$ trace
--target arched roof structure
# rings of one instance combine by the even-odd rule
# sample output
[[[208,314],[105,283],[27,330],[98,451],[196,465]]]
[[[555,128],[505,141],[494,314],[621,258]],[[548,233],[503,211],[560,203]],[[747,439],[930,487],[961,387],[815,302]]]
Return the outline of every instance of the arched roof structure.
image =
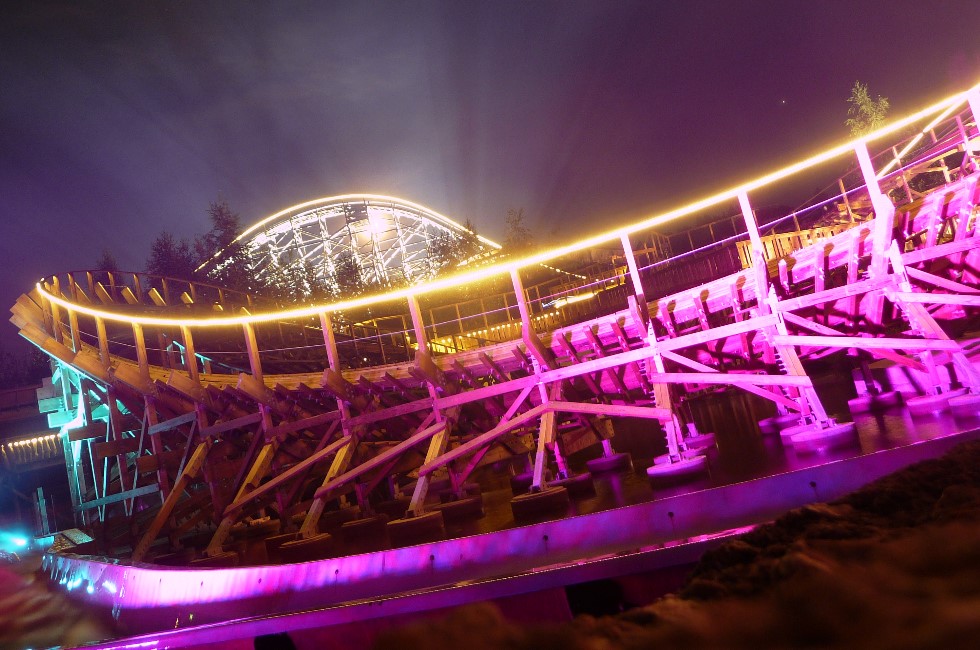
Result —
[[[346,257],[355,260],[365,283],[385,284],[389,280],[401,276],[413,282],[430,278],[434,269],[429,255],[436,240],[461,240],[474,234],[457,222],[424,206],[394,197],[369,194],[348,194],[319,199],[296,205],[265,218],[244,231],[237,240],[246,246],[257,274],[262,277],[272,265],[286,267],[304,262],[315,271],[318,277],[328,283],[335,277],[337,261]],[[487,254],[501,247],[498,243],[477,235],[480,254]]]

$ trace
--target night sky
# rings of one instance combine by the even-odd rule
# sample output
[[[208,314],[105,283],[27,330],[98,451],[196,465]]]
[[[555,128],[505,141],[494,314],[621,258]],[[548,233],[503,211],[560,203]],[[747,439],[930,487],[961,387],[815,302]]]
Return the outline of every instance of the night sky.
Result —
[[[980,4],[977,0],[861,2],[534,1],[346,2],[24,2],[0,12],[0,208],[3,224],[0,305],[4,311],[43,274],[91,267],[107,248],[125,269],[142,269],[152,240],[162,229],[190,239],[207,229],[208,202],[224,197],[247,225],[300,201],[353,191],[396,195],[477,225],[480,233],[501,240],[507,208],[524,208],[539,241],[572,240],[724,188],[847,139],[845,102],[856,79],[890,99],[895,117],[980,81]],[[16,329],[4,324],[0,343],[10,350]]]

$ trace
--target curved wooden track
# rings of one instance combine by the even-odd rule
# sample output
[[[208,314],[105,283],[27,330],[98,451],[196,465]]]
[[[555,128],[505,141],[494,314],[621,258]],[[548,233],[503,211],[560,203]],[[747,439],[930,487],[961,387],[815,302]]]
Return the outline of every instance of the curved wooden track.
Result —
[[[278,307],[218,288],[137,274],[83,272],[51,276],[15,303],[12,318],[22,335],[50,355],[59,368],[50,390],[53,422],[65,425],[64,447],[79,521],[95,533],[92,552],[134,563],[226,566],[255,561],[247,549],[264,540],[266,556],[286,561],[336,555],[328,532],[384,524],[407,543],[441,539],[446,508],[472,509],[479,482],[528,470],[532,494],[545,495],[550,484],[570,477],[569,457],[614,457],[617,430],[641,418],[663,449],[666,463],[688,462],[703,443],[689,400],[723,390],[747,391],[811,432],[834,427],[807,367],[814,363],[837,363],[844,374],[878,361],[903,368],[926,395],[980,394],[980,376],[963,337],[976,329],[980,300],[979,173],[969,153],[977,138],[978,91],[974,89],[925,130],[934,141],[892,171],[883,168],[897,151],[874,139],[884,156],[872,159],[863,141],[839,151],[854,156],[861,180],[835,198],[848,218],[828,228],[812,223],[767,235],[748,199],[761,185],[752,183],[719,196],[715,204],[737,198],[740,214],[734,237],[671,258],[648,222],[554,259],[539,255],[526,265],[490,268],[482,281],[433,292],[424,287],[352,305],[328,305],[281,317]],[[914,192],[909,180],[929,174],[943,174],[930,191]],[[887,193],[904,196],[897,209]]]

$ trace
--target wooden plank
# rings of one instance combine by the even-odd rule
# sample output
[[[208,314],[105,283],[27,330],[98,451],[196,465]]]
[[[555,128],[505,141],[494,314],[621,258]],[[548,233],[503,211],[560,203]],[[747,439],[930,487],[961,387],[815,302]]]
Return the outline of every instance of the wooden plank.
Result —
[[[159,488],[155,483],[129,490],[113,494],[97,499],[82,503],[74,507],[74,512],[79,512],[115,503],[126,500],[133,499],[158,492]]]
[[[631,405],[583,403],[553,400],[548,402],[546,406],[548,410],[558,412],[577,413],[589,415],[644,418],[642,419],[655,419],[663,422],[669,420],[672,416],[671,410],[657,407],[647,407]]]
[[[192,411],[170,419],[150,426],[147,433],[152,436],[158,433],[175,429],[179,427],[195,421],[197,417],[196,411]]]
[[[107,426],[105,422],[99,421],[84,426],[68,430],[67,434],[68,440],[75,442],[98,438],[105,438],[107,434]]]
[[[935,304],[958,305],[963,306],[980,307],[980,295],[968,295],[968,296],[952,294],[920,293],[902,292],[893,292],[889,295],[896,300],[900,300],[911,303]]]
[[[740,384],[739,388],[792,409],[799,410],[799,405],[795,402],[782,395],[758,387],[750,384]],[[674,352],[668,351],[663,351],[662,355],[664,359],[668,359],[677,363],[702,372],[718,372],[714,368],[686,358]]]
[[[355,427],[374,423],[415,412],[432,408],[434,401],[430,398],[424,398],[411,402],[402,404],[352,417],[347,420],[348,426]]]
[[[304,459],[284,472],[257,487],[246,494],[242,495],[240,499],[226,507],[223,516],[227,517],[232,515],[250,501],[257,499],[277,489],[284,483],[305,473],[314,465],[334,454],[341,448],[352,443],[352,439],[348,437],[342,437],[325,448]]]
[[[122,296],[126,303],[130,305],[134,305],[139,304],[139,300],[134,294],[132,290],[127,286],[123,286],[120,292]]]
[[[98,462],[108,457],[121,455],[138,451],[139,447],[139,442],[138,438],[132,437],[114,440],[107,442],[94,443],[91,447],[93,462]]]
[[[262,417],[262,413],[253,413],[231,420],[223,422],[219,422],[202,429],[200,433],[204,436],[212,436],[229,431],[243,428],[251,426],[261,421]]]
[[[407,439],[379,454],[364,463],[324,484],[315,493],[314,498],[319,499],[326,498],[334,490],[357,478],[363,474],[383,465],[391,459],[400,455],[406,451],[427,440],[445,429],[447,425],[445,422],[440,422],[419,431]]]
[[[421,467],[418,472],[420,476],[431,474],[436,469],[476,451],[481,448],[492,443],[498,438],[525,424],[534,420],[547,411],[547,406],[540,405],[510,419],[502,420],[496,427],[449,451]]]
[[[95,294],[103,304],[110,305],[114,304],[115,301],[105,288],[101,282],[95,282]]]
[[[286,422],[272,428],[267,433],[267,438],[282,436],[298,431],[306,429],[310,429],[330,423],[340,419],[342,414],[338,411],[332,411],[299,420]]]
[[[960,351],[959,345],[955,341],[934,339],[916,339],[886,338],[813,336],[786,335],[776,335],[773,339],[773,344],[777,345],[838,348],[908,350],[933,350]]]
[[[151,288],[147,293],[148,296],[154,304],[158,307],[165,307],[166,303],[165,301],[156,288]]]

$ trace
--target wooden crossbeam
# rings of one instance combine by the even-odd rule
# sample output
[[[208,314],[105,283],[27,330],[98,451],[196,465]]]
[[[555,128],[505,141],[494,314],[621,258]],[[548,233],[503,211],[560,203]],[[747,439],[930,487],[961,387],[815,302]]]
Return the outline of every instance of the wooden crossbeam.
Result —
[[[366,425],[432,408],[434,401],[430,398],[423,398],[415,401],[401,404],[356,416],[350,418],[346,420],[347,424],[352,427]]]
[[[973,287],[940,277],[914,267],[905,266],[905,270],[909,277],[922,281],[927,283],[953,292],[969,294],[980,294],[980,288]]]
[[[326,483],[315,492],[314,499],[325,499],[336,489],[354,480],[364,474],[382,465],[392,458],[399,456],[409,449],[426,441],[433,436],[445,429],[448,423],[442,422],[437,423],[420,430],[409,438],[373,457],[369,460]]]
[[[654,419],[664,422],[670,419],[672,415],[671,409],[617,404],[600,404],[552,400],[547,405],[548,409],[555,412],[575,413],[598,416],[631,417],[647,419]]]
[[[262,413],[252,413],[229,421],[219,422],[204,428],[200,432],[202,436],[211,436],[218,435],[224,432],[251,426],[261,421],[262,417]]]
[[[155,434],[172,430],[182,426],[196,421],[197,417],[196,411],[192,411],[184,414],[150,426],[147,432],[151,436]]]
[[[423,465],[419,470],[419,476],[431,474],[437,469],[469,454],[474,452],[483,447],[490,444],[500,437],[521,426],[535,420],[548,410],[548,405],[540,405],[511,418],[503,420],[494,428],[440,456],[432,461]]]
[[[925,293],[901,292],[893,292],[889,295],[895,299],[910,303],[935,304],[957,305],[961,306],[980,307],[980,295],[967,295],[947,294]]]
[[[760,388],[751,384],[740,384],[739,388],[764,398],[775,402],[785,407],[795,410],[799,410],[799,405],[795,402],[780,394]],[[686,358],[674,352],[668,351],[663,351],[662,355],[664,359],[668,359],[677,363],[698,371],[702,372],[717,373],[716,369],[706,365]]]
[[[841,337],[786,335],[778,335],[773,338],[774,345],[838,348],[852,348],[865,350],[880,349],[930,350],[959,351],[959,346],[955,341],[935,339],[873,338],[865,337]]]
[[[299,420],[284,422],[271,428],[267,433],[267,438],[284,436],[294,432],[306,429],[310,429],[337,421],[341,419],[341,413],[338,411],[331,411]]]
[[[783,314],[784,319],[788,322],[817,333],[833,336],[847,336],[845,333],[826,326],[815,323],[791,313],[788,312]],[[900,354],[889,349],[870,349],[865,350],[874,356],[889,360],[922,372],[926,371],[925,365],[916,360],[905,357]]]

